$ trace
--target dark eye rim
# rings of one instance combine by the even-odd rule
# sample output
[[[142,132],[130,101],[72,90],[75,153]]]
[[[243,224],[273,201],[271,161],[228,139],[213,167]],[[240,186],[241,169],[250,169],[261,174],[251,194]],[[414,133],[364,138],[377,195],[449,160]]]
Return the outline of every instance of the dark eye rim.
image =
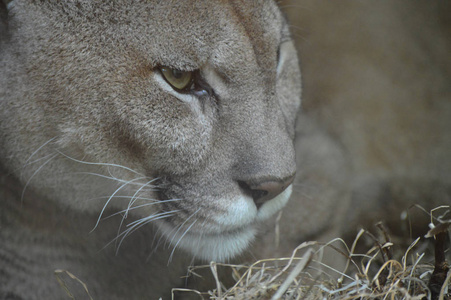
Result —
[[[176,69],[171,67],[162,65],[157,67],[158,71],[165,81],[177,92],[184,94],[190,94],[198,96],[207,93],[211,96],[213,95],[213,90],[210,86],[202,77],[199,69],[194,70],[189,72],[192,72],[192,76],[190,81],[185,88],[181,89],[178,88],[173,85],[167,80],[162,71],[163,68]],[[179,70],[186,73],[188,71]]]

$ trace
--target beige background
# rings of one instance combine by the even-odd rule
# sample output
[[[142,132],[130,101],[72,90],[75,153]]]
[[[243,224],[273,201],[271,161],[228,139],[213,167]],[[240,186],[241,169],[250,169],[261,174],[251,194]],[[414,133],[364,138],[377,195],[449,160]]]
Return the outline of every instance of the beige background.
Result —
[[[286,255],[292,247],[307,239],[327,240],[337,236],[353,238],[361,226],[374,230],[374,224],[380,220],[385,221],[393,235],[409,234],[408,220],[401,220],[401,212],[407,210],[415,217],[413,234],[423,234],[429,217],[417,209],[408,210],[412,204],[418,203],[428,210],[440,204],[451,204],[451,1],[340,1],[294,0],[281,2],[281,6],[292,23],[292,33],[298,49],[303,77],[303,113],[298,122],[297,148],[298,174],[294,194],[281,219],[280,230],[284,234],[280,239],[281,246],[276,251],[274,247],[258,247],[266,256],[275,251],[281,255]],[[273,235],[268,234],[265,243],[275,245]]]

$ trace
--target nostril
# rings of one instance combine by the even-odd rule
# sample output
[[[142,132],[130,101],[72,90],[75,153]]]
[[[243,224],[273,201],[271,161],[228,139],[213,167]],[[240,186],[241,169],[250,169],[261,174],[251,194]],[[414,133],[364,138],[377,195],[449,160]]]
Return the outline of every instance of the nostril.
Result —
[[[253,190],[251,191],[252,197],[256,203],[261,199],[268,195],[268,191],[262,190]]]
[[[252,196],[255,204],[258,210],[266,201],[267,201],[269,197],[268,198],[269,193],[268,191],[260,190],[253,190],[252,192]]]
[[[258,209],[264,202],[260,200],[262,199],[268,195],[268,191],[260,189],[256,189],[252,188],[249,184],[243,181],[238,181],[238,183],[243,192],[247,195],[253,198],[254,202]]]
[[[252,194],[253,191],[251,187],[244,181],[238,181],[238,184],[239,186],[246,195],[251,196],[254,198],[254,196]]]
[[[261,205],[262,204],[258,204],[262,198],[268,195],[268,191],[257,189],[252,189],[250,185],[243,181],[238,181],[238,184],[243,192],[245,194],[253,198],[258,209]]]
[[[263,205],[263,204],[281,194],[292,182],[294,178],[294,175],[284,180],[267,180],[257,183],[252,183],[244,181],[238,181],[239,185],[245,194],[252,197],[258,209]]]

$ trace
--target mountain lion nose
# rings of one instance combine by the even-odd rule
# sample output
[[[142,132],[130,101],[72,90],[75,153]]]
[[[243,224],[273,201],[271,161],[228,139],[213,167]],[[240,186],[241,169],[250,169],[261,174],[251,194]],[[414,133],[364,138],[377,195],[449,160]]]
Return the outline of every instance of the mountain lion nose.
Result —
[[[238,181],[239,186],[244,190],[244,192],[252,197],[258,209],[263,205],[263,204],[279,195],[292,183],[294,178],[294,173],[293,175],[281,181],[275,180],[264,181],[259,183],[254,183],[242,181]]]

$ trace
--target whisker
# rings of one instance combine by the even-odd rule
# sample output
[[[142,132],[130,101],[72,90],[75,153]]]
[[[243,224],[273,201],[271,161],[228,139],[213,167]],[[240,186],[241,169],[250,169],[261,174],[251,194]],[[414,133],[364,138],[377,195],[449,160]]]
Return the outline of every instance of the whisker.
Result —
[[[115,213],[107,217],[105,217],[105,219],[111,217],[115,216],[116,215],[124,213],[128,211],[141,208],[147,206],[151,206],[157,204],[168,202],[173,202],[182,200],[180,199],[170,199],[168,200],[162,200],[164,201],[155,200],[155,202],[150,203],[146,203],[141,205],[129,208],[123,210]]]
[[[25,161],[24,166],[26,166],[33,156],[38,153],[41,149],[51,142],[56,139],[56,136],[52,138],[47,141],[43,144],[31,154],[27,160]]]
[[[127,212],[127,211],[141,208],[146,206],[150,206],[158,203],[156,202],[152,203],[148,203],[137,206],[130,208],[125,209],[112,214],[108,216],[104,217],[104,220],[111,218],[115,216],[120,215]],[[123,221],[124,220],[123,218],[120,224],[118,232],[119,232],[121,227],[122,227]]]
[[[130,209],[137,200],[137,197],[138,193],[151,183],[158,179],[154,178],[143,185],[136,191],[130,200],[128,205],[123,216],[118,228],[118,234],[119,234],[122,227],[123,223],[128,216],[128,213]],[[154,204],[156,203],[152,203],[152,205]],[[148,205],[150,204],[145,204]]]
[[[126,183],[127,181],[130,185],[134,185],[141,186],[144,184],[137,182],[130,183],[130,181],[128,181],[111,176],[112,177],[105,175],[101,174],[92,172],[73,172],[72,174],[90,175],[95,176],[102,178],[116,181],[122,183]],[[145,177],[140,177],[143,178],[147,178]]]
[[[101,211],[97,221],[94,227],[91,231],[91,232],[95,230],[97,227],[106,208],[111,200],[112,200],[116,193],[117,193],[124,187],[131,182],[143,179],[144,177],[139,177],[141,178],[137,178],[130,180],[130,181],[123,184],[117,189],[115,191],[109,198],[103,207]]]
[[[173,242],[176,237],[178,233],[185,224],[200,211],[201,208],[198,208],[195,212],[190,215],[185,221],[175,228],[177,228],[177,230],[173,235],[172,240],[171,238],[170,244],[174,245],[173,244]],[[194,225],[192,223],[189,227],[179,239],[175,245],[171,253],[168,263],[173,260],[172,259],[173,254],[175,251],[175,249],[180,242],[182,238],[186,235],[187,231]],[[198,219],[196,219],[194,223],[197,222]],[[171,235],[172,231],[168,234]]]
[[[23,199],[27,188],[31,181],[34,177],[37,173],[38,174],[41,169],[58,155],[56,154],[55,154],[51,157],[40,166],[37,169],[31,176],[27,181],[23,189],[21,197],[21,202],[23,202]]]
[[[192,227],[197,221],[197,219],[192,222],[192,223],[185,231],[179,239],[175,245],[168,260],[168,265],[172,260],[173,256],[178,245],[184,237]]]
[[[122,243],[127,236],[130,235],[137,230],[142,227],[151,222],[169,217],[173,215],[174,213],[178,212],[178,210],[176,211],[165,212],[149,216],[139,220],[133,222],[129,224],[127,224],[127,227],[131,227],[129,229],[125,230],[120,234],[112,241],[110,243],[116,240],[121,236],[122,236],[119,243],[117,247],[116,254],[117,254]]]
[[[28,161],[27,163],[23,165],[23,169],[29,165],[31,165],[43,160],[44,160],[53,155],[56,155],[53,153],[49,153],[51,154],[48,154],[42,157],[36,159],[32,161]]]
[[[176,237],[178,233],[185,224],[186,223],[198,212],[199,212],[200,208],[198,208],[195,212],[190,215],[185,221],[173,229],[168,235],[172,235],[172,239],[170,240],[170,244],[173,244],[173,242]],[[172,233],[175,229],[176,231],[173,235]]]
[[[152,246],[154,249],[151,254],[155,253],[158,248],[162,243],[163,238],[165,238],[166,237],[165,245],[164,243],[163,250],[166,246],[166,242],[167,244],[168,239],[165,234],[164,233],[164,232],[159,229],[158,230],[160,234],[159,235],[158,241],[156,242],[156,246],[155,244],[156,234],[155,236],[152,243]]]
[[[131,198],[127,207],[125,210],[118,228],[118,234],[119,234],[122,227],[123,223],[128,216],[128,213],[130,209],[137,199],[136,198],[139,192],[145,187],[152,182],[153,182],[157,179],[152,179],[145,184],[140,187],[134,194]]]
[[[134,203],[136,202],[138,193],[142,190],[143,190],[143,188],[147,186],[151,183],[157,180],[157,178],[155,178],[147,182],[138,189],[134,194],[131,199],[129,204],[127,208],[127,210],[131,208]],[[127,216],[127,211],[123,217],[126,218]]]
[[[114,167],[120,168],[131,172],[135,174],[140,176],[145,177],[144,175],[132,169],[125,166],[120,165],[116,164],[108,163],[103,163],[89,162],[76,159],[69,156],[58,150],[54,150],[56,151],[60,154],[67,158],[71,160],[82,164],[91,165],[105,166]]]
[[[134,221],[126,225],[126,227],[131,227],[126,230],[130,230],[130,228],[134,228],[134,226],[138,225],[143,222],[145,222],[149,220],[153,220],[156,217],[164,216],[170,214],[175,213],[173,212],[178,212],[178,209],[177,211],[163,212],[151,215]]]
[[[205,226],[205,225],[209,219],[210,218],[204,218],[204,219],[201,225],[200,226],[201,229],[206,227]],[[199,236],[199,240],[202,240],[203,236],[205,231],[203,230],[201,230]],[[200,247],[199,248],[199,243],[198,246],[196,248],[196,252],[198,252]]]
[[[140,200],[145,200],[150,202],[154,202],[163,203],[167,201],[171,201],[176,200],[178,201],[182,199],[175,199],[161,200],[144,197],[135,197]],[[110,196],[103,196],[101,197],[91,198],[88,200],[86,201],[91,201],[95,200],[106,199],[110,198]],[[133,197],[131,196],[121,195],[117,195],[113,197],[116,198],[121,198],[130,199]]]
[[[169,217],[174,213],[178,211],[172,211],[170,212],[165,212],[157,214],[155,214],[151,216],[140,219],[134,222],[136,224],[130,228],[117,235],[117,236],[105,245],[101,250],[105,249],[107,247],[117,240],[122,237],[122,240],[128,235],[132,233],[131,230],[134,232],[133,228],[137,226],[138,226],[137,221],[141,221],[141,223],[146,222],[139,227],[135,229],[137,229],[152,221],[164,218]],[[118,248],[116,252],[120,249]]]

